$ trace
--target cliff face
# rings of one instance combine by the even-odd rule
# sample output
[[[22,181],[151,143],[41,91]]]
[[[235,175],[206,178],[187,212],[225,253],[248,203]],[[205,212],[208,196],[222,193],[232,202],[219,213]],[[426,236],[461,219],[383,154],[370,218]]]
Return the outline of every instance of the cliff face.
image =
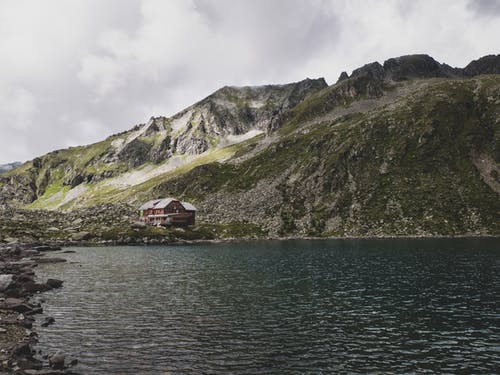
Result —
[[[34,208],[69,209],[92,206],[99,203],[128,203],[133,205],[156,196],[172,196],[193,201],[200,209],[199,217],[206,223],[242,223],[272,235],[350,235],[499,234],[500,188],[500,93],[500,56],[488,56],[472,62],[463,69],[449,67],[425,55],[412,55],[387,60],[384,64],[372,63],[355,70],[350,77],[344,72],[335,85],[327,86],[323,79],[307,80],[287,85],[236,88],[227,86],[170,118],[152,118],[149,122],[90,146],[57,151],[36,159],[0,177],[0,201],[25,203]]]

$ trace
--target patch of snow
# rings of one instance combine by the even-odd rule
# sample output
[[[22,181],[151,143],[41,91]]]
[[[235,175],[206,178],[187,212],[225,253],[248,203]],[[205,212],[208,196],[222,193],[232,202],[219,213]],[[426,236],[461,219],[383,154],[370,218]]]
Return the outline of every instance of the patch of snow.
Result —
[[[224,138],[219,142],[218,147],[224,147],[242,142],[252,138],[265,132],[262,130],[257,129],[253,129],[243,134],[237,135],[229,135]]]

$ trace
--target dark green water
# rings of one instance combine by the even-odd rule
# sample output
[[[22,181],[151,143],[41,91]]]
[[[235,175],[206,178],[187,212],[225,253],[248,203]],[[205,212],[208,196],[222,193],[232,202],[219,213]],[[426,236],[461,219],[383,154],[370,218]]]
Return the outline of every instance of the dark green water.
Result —
[[[413,239],[409,240],[352,240],[255,242],[185,246],[77,248],[75,254],[63,254],[71,263],[39,266],[39,277],[57,277],[65,280],[64,288],[44,294],[46,314],[56,318],[56,324],[40,329],[40,347],[45,353],[60,349],[81,359],[77,370],[90,374],[234,373],[242,374],[419,373],[498,373],[500,369],[500,239]]]

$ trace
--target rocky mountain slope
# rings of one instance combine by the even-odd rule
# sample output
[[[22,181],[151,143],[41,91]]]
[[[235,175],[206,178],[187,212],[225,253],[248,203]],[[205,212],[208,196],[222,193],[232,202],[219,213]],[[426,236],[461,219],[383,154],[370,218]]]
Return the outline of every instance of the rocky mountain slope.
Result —
[[[34,209],[85,210],[105,204],[136,205],[153,197],[172,196],[191,201],[199,207],[201,222],[236,226],[272,236],[421,235],[500,234],[499,212],[500,174],[500,55],[483,57],[461,69],[442,64],[425,55],[411,55],[363,66],[349,74],[342,73],[337,83],[329,87],[323,79],[306,80],[292,84],[256,87],[225,87],[172,117],[153,118],[147,123],[93,145],[56,151],[36,159],[0,176],[0,203]]]

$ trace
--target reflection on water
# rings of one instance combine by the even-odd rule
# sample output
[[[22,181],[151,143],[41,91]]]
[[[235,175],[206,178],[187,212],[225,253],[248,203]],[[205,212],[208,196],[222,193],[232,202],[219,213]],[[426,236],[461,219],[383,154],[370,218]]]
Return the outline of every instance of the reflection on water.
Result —
[[[256,374],[268,373],[287,374],[355,372],[401,373],[405,372],[494,373],[499,369],[500,318],[498,289],[500,278],[500,241],[496,239],[412,240],[353,240],[253,242],[188,246],[77,248],[75,254],[63,254],[71,263],[39,266],[39,277],[57,277],[65,280],[64,288],[44,294],[46,314],[56,318],[56,323],[46,328],[40,327],[40,348],[47,353],[59,349],[80,358],[79,371],[91,374],[223,373]]]

